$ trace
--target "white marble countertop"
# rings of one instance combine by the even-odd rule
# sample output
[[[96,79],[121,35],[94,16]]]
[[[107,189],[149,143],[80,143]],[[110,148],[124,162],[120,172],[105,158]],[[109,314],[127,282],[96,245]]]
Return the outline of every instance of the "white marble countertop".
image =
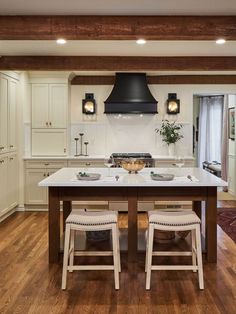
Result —
[[[110,158],[104,155],[92,155],[90,156],[24,156],[23,159],[26,160],[82,160],[95,159],[99,159],[104,160],[106,158]]]
[[[50,186],[67,187],[92,186],[91,187],[119,187],[138,187],[159,186],[163,187],[172,186],[184,186],[188,187],[195,186],[211,186],[220,187],[227,186],[226,182],[204,170],[199,168],[145,168],[137,174],[128,174],[123,168],[110,168],[110,177],[108,176],[109,172],[109,169],[105,168],[89,168],[90,173],[101,173],[101,179],[96,181],[83,181],[77,180],[76,175],[79,171],[88,171],[87,169],[69,168],[62,168],[55,173],[40,182],[39,181],[39,186],[50,187]],[[155,181],[151,179],[150,174],[151,170],[155,173],[168,173],[176,175],[173,181]],[[119,175],[119,179],[117,182],[114,176]],[[192,177],[192,181],[186,177],[190,175]]]
[[[91,155],[87,156],[24,156],[23,159],[26,160],[79,160],[98,159],[103,160],[108,158],[111,156],[99,155]],[[154,159],[161,160],[174,160],[176,156],[172,156],[152,155],[153,160]],[[194,160],[194,157],[192,156],[184,156],[183,158],[186,160]]]

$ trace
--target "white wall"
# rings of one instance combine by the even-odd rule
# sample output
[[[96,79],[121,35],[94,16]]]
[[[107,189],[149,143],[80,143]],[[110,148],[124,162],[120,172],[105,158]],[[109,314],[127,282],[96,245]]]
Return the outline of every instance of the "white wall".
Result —
[[[158,101],[158,115],[152,115],[123,115],[120,117],[117,115],[107,115],[103,114],[104,108],[104,102],[112,90],[112,86],[98,85],[100,86],[71,86],[71,154],[74,155],[75,149],[74,137],[78,137],[78,133],[82,132],[86,133],[84,139],[89,141],[89,154],[109,154],[113,152],[150,152],[156,155],[167,155],[167,147],[162,141],[160,135],[155,134],[155,129],[159,127],[162,119],[176,120],[184,125],[183,130],[184,139],[177,143],[177,153],[188,156],[192,154],[192,135],[193,113],[193,95],[197,94],[222,93],[236,93],[236,85],[149,85],[150,89],[154,96]],[[86,116],[82,114],[82,99],[85,97],[85,93],[93,93],[97,103],[97,114],[95,118]],[[166,101],[169,93],[177,93],[177,96],[180,101],[180,114],[176,115],[166,115]]]

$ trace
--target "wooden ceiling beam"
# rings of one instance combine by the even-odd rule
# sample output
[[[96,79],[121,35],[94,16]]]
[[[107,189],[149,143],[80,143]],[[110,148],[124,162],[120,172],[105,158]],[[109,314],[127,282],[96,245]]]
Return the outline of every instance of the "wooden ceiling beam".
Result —
[[[43,70],[48,71],[52,70],[67,71],[229,71],[236,70],[236,57],[211,57],[209,56],[203,57],[136,57],[92,56],[2,56],[0,59],[0,70]]]
[[[149,85],[156,84],[160,85],[161,84],[182,84],[180,85],[190,84],[236,84],[236,75],[164,75],[158,76],[155,75],[151,76],[147,76],[147,81]],[[83,75],[76,75],[71,81],[71,85],[113,85],[115,81],[115,76],[106,76],[100,75],[102,76],[96,75],[92,76],[88,75],[89,76]]]
[[[236,40],[236,16],[0,16],[0,40],[54,40],[60,37],[63,37],[69,40],[134,40],[141,37],[151,40],[214,40],[220,37],[230,40]]]

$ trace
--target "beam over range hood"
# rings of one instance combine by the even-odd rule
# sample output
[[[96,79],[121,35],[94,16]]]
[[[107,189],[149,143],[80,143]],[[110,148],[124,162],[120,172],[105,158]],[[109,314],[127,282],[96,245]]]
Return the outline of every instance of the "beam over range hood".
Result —
[[[104,114],[118,114],[116,113],[125,114],[157,114],[157,101],[152,95],[147,84],[146,73],[116,73],[116,77],[114,86],[112,91],[106,101],[104,101],[105,107]]]

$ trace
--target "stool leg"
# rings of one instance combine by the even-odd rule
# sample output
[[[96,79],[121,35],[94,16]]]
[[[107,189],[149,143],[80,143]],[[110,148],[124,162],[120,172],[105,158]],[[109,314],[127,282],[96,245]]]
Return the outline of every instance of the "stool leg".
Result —
[[[147,262],[148,248],[148,235],[149,233],[147,229],[146,234],[146,247],[145,262],[145,272],[147,272]]]
[[[62,280],[62,285],[61,287],[64,291],[66,288],[67,275],[68,263],[68,255],[69,251],[70,233],[70,225],[68,224],[66,224],[65,238],[64,249],[63,265]]]
[[[70,250],[69,248],[70,253],[69,260],[69,266],[73,266],[74,264],[74,242],[75,234],[75,230],[71,230],[70,245]],[[69,272],[73,272],[73,270],[69,270]]]
[[[146,276],[146,290],[149,290],[150,288],[151,275],[152,259],[153,243],[154,229],[153,225],[149,225],[148,238],[148,245],[147,258],[147,262],[146,269],[147,267]]]
[[[117,290],[119,290],[119,265],[118,256],[117,251],[118,253],[117,242],[117,225],[114,224],[112,227],[112,237],[113,251],[114,269],[115,288]]]
[[[192,231],[191,229],[191,236],[192,252],[192,265],[194,266],[198,265],[196,263],[196,232],[194,228]],[[193,272],[196,272],[196,270],[193,270]]]
[[[197,254],[198,272],[199,283],[199,287],[202,291],[204,288],[203,269],[202,260],[201,240],[200,227],[200,225],[197,225],[196,228],[196,238]]]
[[[118,259],[119,268],[119,272],[121,272],[121,266],[120,251],[120,245],[119,236],[119,232],[118,225],[116,229],[117,229],[117,245]]]

